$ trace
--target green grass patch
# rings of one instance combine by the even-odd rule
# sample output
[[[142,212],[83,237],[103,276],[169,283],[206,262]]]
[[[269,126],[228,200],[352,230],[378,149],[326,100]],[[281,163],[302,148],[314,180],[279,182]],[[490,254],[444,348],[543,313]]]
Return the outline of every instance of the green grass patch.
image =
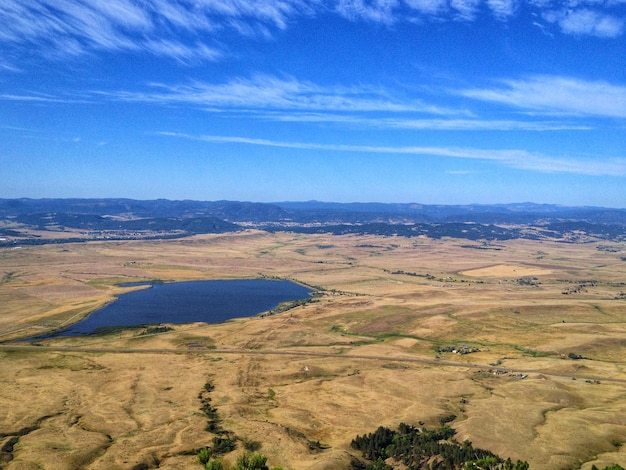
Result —
[[[550,353],[542,352],[530,349],[515,345],[516,346],[513,346],[514,349],[521,352],[525,355],[531,356],[534,357],[548,357],[552,355]]]

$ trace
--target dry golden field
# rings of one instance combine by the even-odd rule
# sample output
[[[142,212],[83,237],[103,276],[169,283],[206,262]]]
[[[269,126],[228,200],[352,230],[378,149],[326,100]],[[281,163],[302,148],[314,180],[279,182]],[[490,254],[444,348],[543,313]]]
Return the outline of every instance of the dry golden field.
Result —
[[[251,232],[163,241],[94,242],[0,250],[0,425],[0,469],[201,469],[193,450],[210,445],[214,435],[206,430],[207,418],[201,410],[201,392],[208,381],[215,387],[210,396],[224,426],[243,441],[225,459],[233,462],[246,441],[259,441],[270,465],[291,469],[347,469],[352,455],[351,440],[382,425],[394,428],[401,422],[437,427],[440,418],[454,414],[457,437],[505,457],[529,461],[531,469],[588,469],[616,463],[626,466],[626,367],[626,244],[610,243],[573,244],[516,240],[486,244],[464,240],[362,236],[316,236]],[[264,275],[291,279],[324,289],[320,300],[276,315],[233,320],[223,324],[175,325],[173,332],[141,337],[135,329],[105,336],[47,339],[28,349],[9,340],[32,336],[76,321],[130,288],[116,287],[118,282],[157,278],[165,280],[248,278]],[[480,351],[462,355],[436,349],[464,345]]]

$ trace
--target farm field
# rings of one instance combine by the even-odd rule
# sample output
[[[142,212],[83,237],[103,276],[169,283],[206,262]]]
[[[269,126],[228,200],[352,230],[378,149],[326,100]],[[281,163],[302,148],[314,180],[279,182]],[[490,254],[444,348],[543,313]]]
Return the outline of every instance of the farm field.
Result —
[[[201,468],[194,451],[213,443],[203,403],[216,408],[221,428],[237,435],[238,447],[224,457],[231,462],[253,442],[272,465],[290,469],[349,469],[351,459],[361,455],[349,446],[355,435],[374,432],[379,425],[395,428],[401,422],[433,428],[449,417],[459,443],[466,439],[505,458],[528,461],[531,469],[603,468],[614,462],[626,467],[626,283],[626,243],[609,242],[570,243],[522,240],[487,243],[464,240],[349,235],[337,236],[251,231],[159,241],[103,241],[0,249],[0,469],[56,469]],[[316,300],[278,314],[232,320],[222,324],[169,325],[171,330],[153,335],[144,329],[127,329],[96,337],[53,338],[32,342],[14,342],[73,323],[132,287],[118,287],[121,282],[153,279],[170,280],[258,278],[286,278],[320,289]]]

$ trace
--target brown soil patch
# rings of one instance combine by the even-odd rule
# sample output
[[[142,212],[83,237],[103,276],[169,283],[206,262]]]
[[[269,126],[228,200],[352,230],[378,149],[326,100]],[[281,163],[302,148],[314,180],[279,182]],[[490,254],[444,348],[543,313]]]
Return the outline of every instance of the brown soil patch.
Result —
[[[460,274],[475,277],[502,278],[506,278],[532,276],[538,276],[552,274],[553,270],[533,266],[511,265],[495,265],[462,271]]]

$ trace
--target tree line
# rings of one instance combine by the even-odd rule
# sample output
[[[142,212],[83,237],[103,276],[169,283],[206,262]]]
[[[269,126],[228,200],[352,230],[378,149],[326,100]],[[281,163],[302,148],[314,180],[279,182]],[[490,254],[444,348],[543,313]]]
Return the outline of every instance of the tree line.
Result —
[[[528,470],[529,464],[523,460],[514,462],[510,459],[505,460],[497,455],[487,450],[476,448],[467,440],[462,443],[454,441],[455,430],[448,426],[443,425],[439,429],[431,430],[401,423],[396,431],[381,426],[374,433],[358,436],[352,441],[351,446],[355,449],[360,451],[366,462],[355,459],[352,463],[352,470],[392,470],[394,467],[386,463],[388,458],[404,464],[408,470],[429,469],[434,470],[460,470],[479,469],[502,470]]]

